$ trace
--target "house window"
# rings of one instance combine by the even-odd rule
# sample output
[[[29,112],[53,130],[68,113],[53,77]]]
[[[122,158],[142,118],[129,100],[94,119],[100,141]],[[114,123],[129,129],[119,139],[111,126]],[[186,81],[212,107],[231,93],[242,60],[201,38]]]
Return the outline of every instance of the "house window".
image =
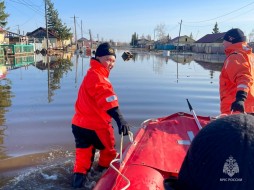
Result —
[[[185,38],[186,43],[187,42],[187,38]]]

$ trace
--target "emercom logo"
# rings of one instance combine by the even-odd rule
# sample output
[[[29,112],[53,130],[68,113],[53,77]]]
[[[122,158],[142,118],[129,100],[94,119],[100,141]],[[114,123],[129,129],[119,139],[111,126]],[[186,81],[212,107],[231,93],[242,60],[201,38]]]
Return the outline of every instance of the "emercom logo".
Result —
[[[233,157],[234,156],[229,156],[228,160],[227,158],[226,160],[223,167],[223,173],[229,176],[229,178],[220,178],[220,181],[225,182],[237,182],[242,181],[242,178],[232,178],[234,175],[240,172],[239,166],[237,162]]]

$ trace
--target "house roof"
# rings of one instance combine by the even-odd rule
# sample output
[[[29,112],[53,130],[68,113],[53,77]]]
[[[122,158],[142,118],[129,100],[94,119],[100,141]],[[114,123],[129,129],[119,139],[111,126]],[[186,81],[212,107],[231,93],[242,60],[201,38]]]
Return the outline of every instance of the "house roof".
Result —
[[[31,32],[27,32],[27,36],[32,37],[43,37],[41,36],[45,37],[46,35],[46,29],[42,27],[40,27],[35,30]],[[51,38],[57,38],[56,34],[51,30],[48,30],[48,37]]]
[[[223,38],[226,32],[222,32],[224,33],[209,34],[206,35],[195,42],[196,43],[209,43],[222,42],[223,40]]]
[[[183,37],[189,37],[186,35],[182,36],[180,36],[179,38],[179,36],[172,39],[171,40],[171,41],[175,41]]]
[[[91,41],[86,38],[83,37],[79,39],[78,42],[84,42],[89,41],[89,42]]]
[[[169,41],[169,43],[173,43],[178,41],[178,38],[180,40],[182,38],[187,38],[192,40],[195,41],[195,40],[186,35],[182,36],[180,36],[179,38],[179,36],[174,38]]]

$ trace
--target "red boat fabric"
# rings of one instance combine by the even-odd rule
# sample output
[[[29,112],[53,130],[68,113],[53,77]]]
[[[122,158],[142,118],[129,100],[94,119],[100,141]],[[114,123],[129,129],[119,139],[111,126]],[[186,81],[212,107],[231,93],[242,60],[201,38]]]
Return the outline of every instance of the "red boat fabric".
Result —
[[[189,147],[188,143],[184,145],[178,143],[179,140],[183,140],[190,143],[190,139],[187,132],[192,131],[196,135],[199,130],[196,125],[195,121],[188,116],[181,116],[177,114],[170,117],[166,118],[159,119],[158,121],[152,122],[148,124],[146,131],[132,155],[129,162],[139,165],[144,165],[155,168],[162,171],[167,171],[178,172],[183,160],[183,155],[185,155]]]
[[[167,117],[159,118],[148,122],[137,132],[133,143],[129,144],[125,149],[123,155],[123,160],[120,166],[115,164],[119,171],[130,180],[130,186],[127,190],[150,189],[148,190],[157,189],[164,189],[163,184],[163,180],[171,176],[177,177],[182,163],[191,142],[191,140],[199,131],[196,123],[192,115],[179,112],[181,113],[176,113]],[[127,184],[123,177],[119,175],[111,168],[101,178],[94,189],[97,190],[104,189],[102,190],[113,189],[118,190],[124,188]],[[210,122],[210,117],[204,117],[198,116],[199,123],[203,126]]]

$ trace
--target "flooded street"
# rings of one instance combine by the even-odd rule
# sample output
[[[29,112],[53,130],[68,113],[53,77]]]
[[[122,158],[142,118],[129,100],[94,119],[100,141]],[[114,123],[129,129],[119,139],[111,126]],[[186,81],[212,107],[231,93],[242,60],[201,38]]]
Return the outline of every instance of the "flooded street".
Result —
[[[70,189],[70,185],[74,156],[74,138],[71,131],[71,121],[74,111],[74,106],[79,86],[89,67],[90,57],[68,54],[63,56],[49,58],[50,65],[45,64],[45,57],[39,62],[16,68],[9,67],[6,77],[0,80],[0,189]],[[186,100],[188,98],[197,115],[212,116],[219,116],[219,76],[223,63],[223,57],[210,57],[206,55],[172,55],[168,57],[144,52],[136,53],[130,61],[124,61],[121,56],[123,51],[118,49],[116,64],[109,77],[118,96],[121,110],[127,121],[134,126],[132,130],[133,134],[143,121],[148,119],[166,116],[176,112],[190,112]],[[120,137],[115,129],[116,141],[118,150]]]

